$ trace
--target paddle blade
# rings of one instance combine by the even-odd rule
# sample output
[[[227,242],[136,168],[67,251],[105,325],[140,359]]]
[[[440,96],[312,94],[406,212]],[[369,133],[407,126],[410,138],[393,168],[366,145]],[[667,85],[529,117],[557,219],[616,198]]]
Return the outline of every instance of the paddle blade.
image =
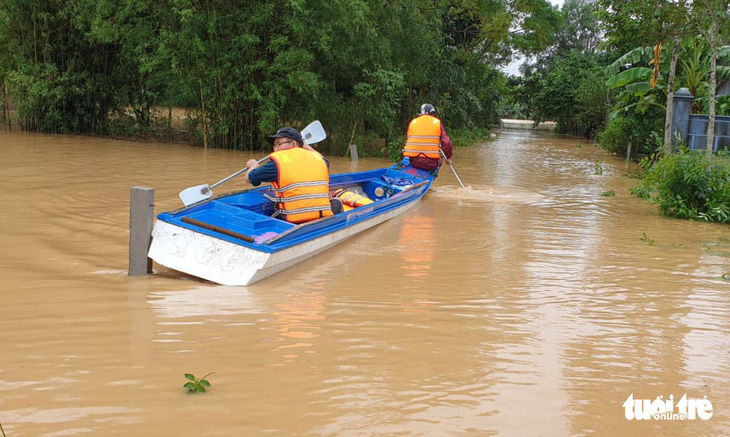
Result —
[[[307,144],[312,144],[320,142],[326,139],[326,133],[320,121],[316,120],[312,122],[301,131],[302,136],[304,140]]]
[[[185,206],[188,206],[192,204],[211,197],[213,193],[208,184],[198,185],[199,186],[190,187],[180,192],[179,196]]]

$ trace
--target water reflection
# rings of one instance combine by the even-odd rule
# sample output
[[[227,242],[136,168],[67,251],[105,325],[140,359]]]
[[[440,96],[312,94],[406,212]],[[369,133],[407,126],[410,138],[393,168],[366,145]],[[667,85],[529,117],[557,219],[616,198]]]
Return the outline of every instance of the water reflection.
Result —
[[[403,221],[398,243],[402,251],[403,262],[402,267],[405,272],[405,276],[420,282],[428,280],[431,267],[434,260],[433,248],[436,231],[432,217],[425,215],[408,214]]]
[[[287,294],[282,302],[277,305],[273,312],[273,323],[280,335],[274,340],[272,352],[280,357],[280,361],[270,364],[272,366],[283,366],[296,360],[302,354],[316,353],[315,341],[324,322],[325,300],[324,294],[320,292],[309,292],[305,293]]]
[[[150,293],[148,303],[157,316],[161,318],[178,318],[225,315],[229,316],[239,314],[262,314],[266,309],[246,287],[232,287],[209,284],[207,285],[199,285],[189,290],[176,290]]]

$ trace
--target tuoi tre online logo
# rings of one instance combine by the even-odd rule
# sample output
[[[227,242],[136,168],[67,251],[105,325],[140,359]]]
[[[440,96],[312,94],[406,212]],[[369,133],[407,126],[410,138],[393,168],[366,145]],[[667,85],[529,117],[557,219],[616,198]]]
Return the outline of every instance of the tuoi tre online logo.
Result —
[[[625,410],[625,416],[627,420],[695,420],[697,417],[703,420],[707,420],[711,418],[713,414],[713,409],[712,404],[705,395],[703,399],[687,399],[686,392],[683,397],[674,405],[674,396],[670,395],[668,399],[664,400],[662,396],[658,396],[655,400],[647,399],[634,399],[633,392],[625,401],[622,406]]]

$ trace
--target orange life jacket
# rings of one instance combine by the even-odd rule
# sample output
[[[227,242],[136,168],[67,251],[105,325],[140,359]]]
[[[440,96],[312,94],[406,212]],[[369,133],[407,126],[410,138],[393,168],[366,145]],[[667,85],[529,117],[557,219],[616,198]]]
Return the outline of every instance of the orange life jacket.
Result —
[[[340,199],[343,205],[343,211],[349,211],[357,207],[368,205],[373,203],[373,200],[364,195],[361,195],[355,192],[344,190],[346,189],[339,189],[332,192],[332,197],[336,197]]]
[[[329,199],[329,175],[327,165],[322,156],[317,153],[298,147],[274,152],[269,157],[276,164],[278,171],[278,178],[272,185],[277,195],[274,200],[279,214],[286,220],[293,223],[300,223],[332,215]]]
[[[406,142],[403,152],[403,156],[410,157],[424,156],[433,159],[440,159],[440,147],[441,123],[439,119],[429,115],[422,115],[412,120],[409,125]]]
[[[343,204],[351,206],[356,207],[372,204],[373,200],[364,195],[359,194],[355,192],[344,190],[346,189],[339,189],[332,192],[332,197],[339,197],[343,203]]]

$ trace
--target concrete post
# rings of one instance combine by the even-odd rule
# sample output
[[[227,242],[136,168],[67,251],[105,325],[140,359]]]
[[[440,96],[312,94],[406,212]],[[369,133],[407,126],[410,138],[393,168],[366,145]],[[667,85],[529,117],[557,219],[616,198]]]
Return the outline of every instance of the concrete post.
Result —
[[[151,241],[151,233],[153,225],[154,215],[154,188],[135,187],[131,187],[130,212],[129,266],[128,276],[144,275],[152,272],[152,261],[147,255]]]
[[[358,159],[358,153],[357,146],[352,144],[350,145],[349,146],[349,151],[352,161],[357,161]]]
[[[688,88],[682,88],[674,94],[674,111],[672,119],[671,137],[672,139],[672,147],[676,150],[679,144],[680,140],[676,139],[678,135],[681,140],[681,142],[686,144],[688,139],[690,115],[691,115],[691,106],[695,97],[689,92]]]

